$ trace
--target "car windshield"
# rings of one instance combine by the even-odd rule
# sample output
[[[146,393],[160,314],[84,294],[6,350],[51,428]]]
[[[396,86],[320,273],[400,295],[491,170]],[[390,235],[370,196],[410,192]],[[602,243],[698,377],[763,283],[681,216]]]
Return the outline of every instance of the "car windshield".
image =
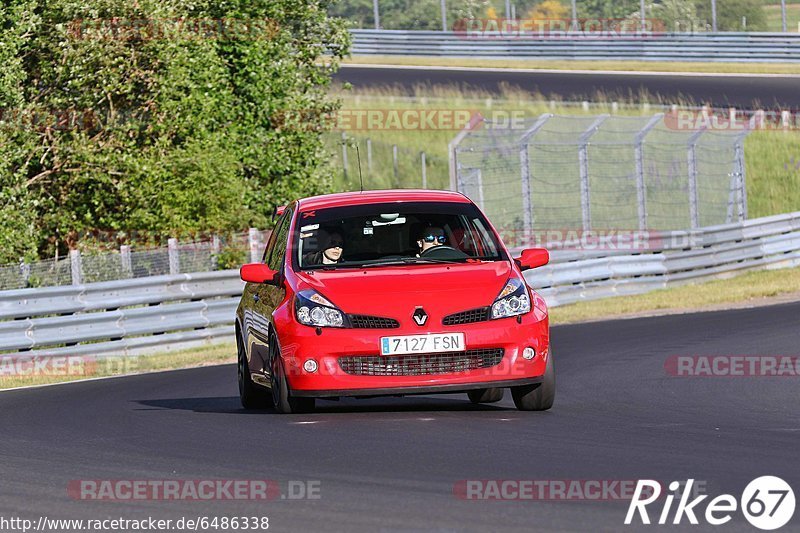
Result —
[[[401,264],[421,264],[505,260],[505,255],[486,219],[473,204],[450,202],[404,202],[367,204],[324,209],[306,210],[298,214],[298,230],[295,234],[295,265],[302,269],[353,267],[376,267]]]

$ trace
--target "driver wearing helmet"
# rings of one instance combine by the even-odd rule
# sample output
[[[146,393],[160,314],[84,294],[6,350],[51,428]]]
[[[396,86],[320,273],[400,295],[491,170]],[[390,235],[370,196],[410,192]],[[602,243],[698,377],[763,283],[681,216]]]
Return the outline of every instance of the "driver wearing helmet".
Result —
[[[444,245],[447,241],[447,238],[443,229],[436,226],[430,226],[423,229],[417,242],[419,249],[418,257],[424,255],[427,251],[436,247]]]

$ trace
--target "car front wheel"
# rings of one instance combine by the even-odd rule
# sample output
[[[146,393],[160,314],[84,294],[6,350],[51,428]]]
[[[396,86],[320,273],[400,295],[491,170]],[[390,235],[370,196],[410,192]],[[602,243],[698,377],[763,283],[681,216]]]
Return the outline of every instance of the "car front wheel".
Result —
[[[283,414],[300,413],[304,413],[313,412],[315,405],[315,398],[292,397],[288,385],[278,346],[276,337],[271,334],[269,346],[271,377],[272,398],[276,411]]]
[[[542,383],[515,387],[511,387],[512,396],[517,409],[525,411],[542,411],[550,409],[554,403],[555,391],[555,375],[552,351],[551,351],[548,358]]]
[[[477,389],[468,391],[468,397],[473,404],[490,403],[494,403],[503,399],[504,393],[504,389],[500,388],[488,388],[486,389]]]
[[[252,380],[247,360],[241,340],[237,339],[237,373],[238,383],[241,405],[246,409],[260,409],[267,408],[272,406],[272,398],[269,392],[255,384]]]

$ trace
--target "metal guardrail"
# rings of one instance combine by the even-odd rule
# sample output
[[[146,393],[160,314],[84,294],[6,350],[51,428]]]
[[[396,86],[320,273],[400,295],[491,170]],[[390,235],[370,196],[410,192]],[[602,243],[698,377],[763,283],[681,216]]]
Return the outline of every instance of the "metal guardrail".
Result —
[[[778,33],[749,33],[737,32],[682,34],[678,33],[653,36],[641,35],[607,37],[568,38],[564,36],[536,36],[504,37],[500,35],[471,36],[461,32],[390,30],[351,30],[353,41],[351,51],[353,55],[395,55],[456,57],[597,60],[752,62],[800,62],[800,34]]]
[[[0,291],[0,352],[3,356],[126,355],[232,338],[236,306],[243,287],[236,270],[174,275],[71,286]],[[525,273],[526,280],[543,295],[550,306],[625,294],[636,294],[691,281],[717,277],[752,268],[782,268],[800,265],[800,212],[687,231],[649,233],[646,245],[637,253],[621,250],[553,250],[551,264]]]
[[[692,231],[651,233],[650,242],[662,243],[638,254],[626,254],[619,252],[554,251],[550,264],[525,273],[526,281],[540,292],[550,306],[555,306],[613,296],[642,293],[689,282],[710,279],[749,269],[764,268],[773,269],[800,266],[800,212],[704,228]]]

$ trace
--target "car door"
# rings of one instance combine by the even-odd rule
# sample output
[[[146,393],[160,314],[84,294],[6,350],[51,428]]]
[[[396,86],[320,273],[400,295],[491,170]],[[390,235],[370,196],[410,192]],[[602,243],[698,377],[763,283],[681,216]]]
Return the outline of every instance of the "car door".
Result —
[[[283,268],[291,224],[292,210],[287,208],[277,223],[273,232],[274,240],[270,239],[272,244],[265,253],[264,262],[273,270],[278,271],[278,286],[264,283],[255,285],[253,293],[251,297],[253,301],[253,337],[257,340],[252,344],[253,348],[250,362],[252,371],[269,374],[269,352],[268,342],[272,313],[285,297],[285,289],[283,283]]]

